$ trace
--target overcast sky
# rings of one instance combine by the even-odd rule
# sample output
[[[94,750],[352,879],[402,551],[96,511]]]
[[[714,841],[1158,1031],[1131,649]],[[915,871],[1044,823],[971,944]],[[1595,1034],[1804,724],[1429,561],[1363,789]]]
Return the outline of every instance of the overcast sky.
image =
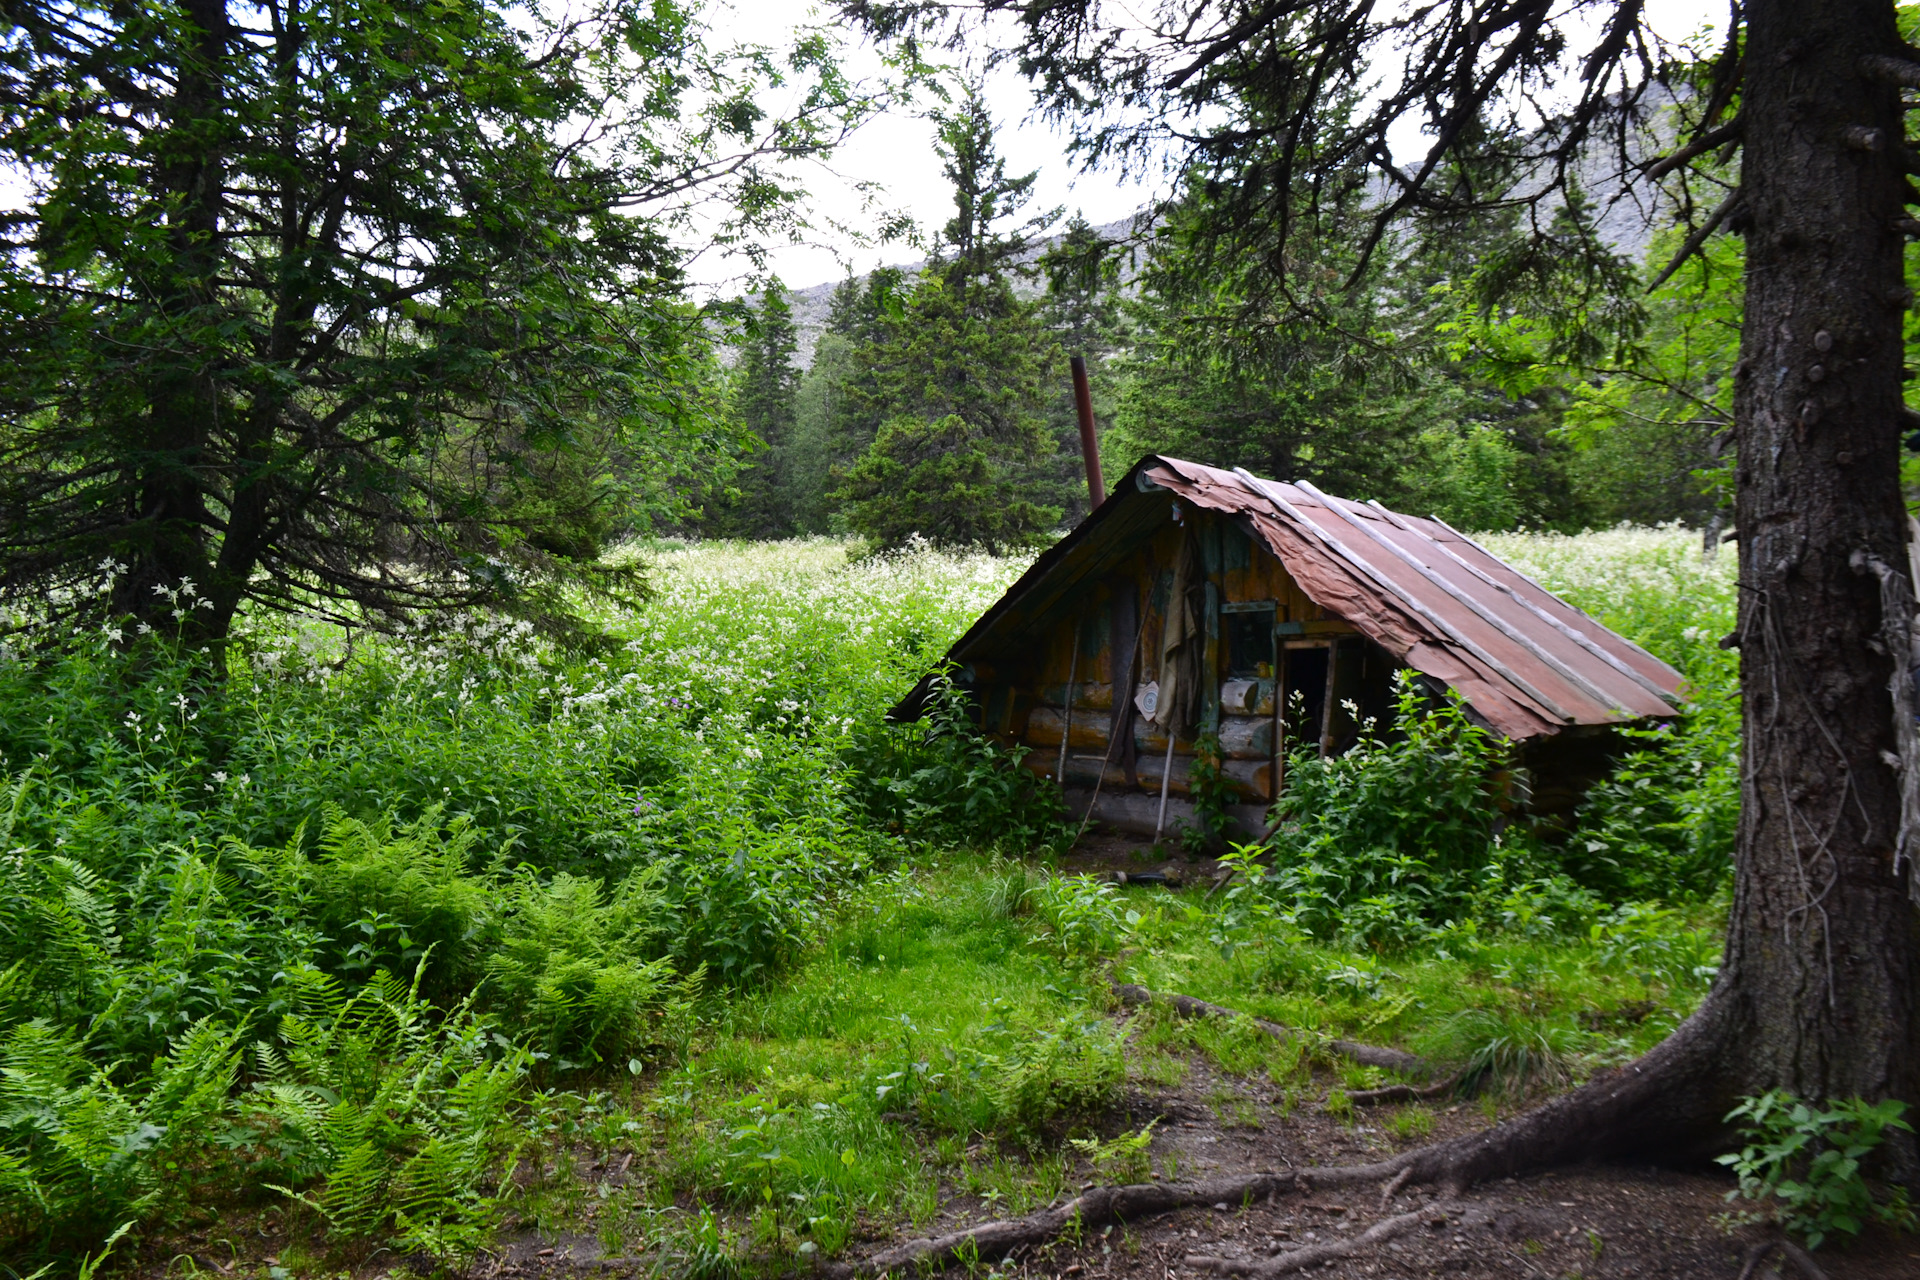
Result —
[[[802,171],[815,220],[824,225],[830,218],[862,225],[862,202],[854,184],[867,181],[885,187],[885,203],[908,212],[929,236],[950,215],[950,196],[932,145],[933,127],[922,113],[907,110],[868,123],[835,157],[829,170],[816,165]],[[1069,215],[1078,210],[1096,225],[1126,217],[1146,201],[1148,190],[1103,173],[1080,174],[1066,161],[1063,138],[1031,116],[1031,97],[1025,80],[1009,66],[989,77],[986,94],[1000,128],[999,143],[1011,173],[1039,172],[1033,209],[1064,206]],[[867,249],[823,230],[815,244],[778,246],[772,253],[773,268],[789,287],[802,287],[844,277],[849,262],[855,272],[919,257],[920,251],[896,245]],[[710,0],[705,16],[719,45],[748,40],[778,47],[803,22],[831,22],[831,8],[801,0]],[[1680,38],[1725,21],[1725,0],[1649,0],[1648,10],[1657,31],[1669,38]],[[873,51],[850,38],[847,65],[855,74],[872,75],[880,68]],[[693,274],[711,287],[738,273],[740,264],[701,261]]]
[[[864,126],[826,165],[810,165],[797,171],[807,186],[812,218],[823,227],[816,244],[780,246],[773,253],[774,270],[790,288],[843,278],[849,262],[856,273],[922,256],[922,249],[895,244],[869,249],[823,230],[829,220],[872,226],[856,184],[869,183],[884,187],[883,204],[909,213],[923,235],[930,237],[951,215],[951,196],[933,145],[934,127],[925,113],[941,105],[928,93],[911,108],[879,117]],[[1064,206],[1068,215],[1080,210],[1096,225],[1126,217],[1146,202],[1148,191],[1107,174],[1079,175],[1066,160],[1062,138],[1030,117],[1032,99],[1025,80],[1009,67],[988,77],[985,92],[999,129],[997,140],[1012,175],[1039,172],[1032,211]],[[723,47],[735,41],[754,41],[777,47],[805,22],[834,26],[831,7],[800,0],[709,0],[704,16],[714,32],[714,45]],[[874,49],[849,34],[845,65],[856,76],[877,76],[882,68]],[[740,271],[740,263],[702,263],[695,268],[695,277],[709,283]]]

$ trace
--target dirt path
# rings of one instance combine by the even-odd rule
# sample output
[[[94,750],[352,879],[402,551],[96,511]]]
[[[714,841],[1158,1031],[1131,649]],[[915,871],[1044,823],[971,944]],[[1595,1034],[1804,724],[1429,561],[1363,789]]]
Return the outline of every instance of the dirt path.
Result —
[[[1765,1238],[1750,1227],[1729,1233],[1722,1225],[1730,1179],[1712,1174],[1596,1165],[1476,1187],[1405,1234],[1311,1269],[1313,1276],[1379,1278],[1444,1276],[1472,1280],[1518,1277],[1594,1280],[1606,1277],[1737,1277],[1752,1244]],[[1349,1124],[1304,1108],[1283,1118],[1271,1098],[1258,1096],[1196,1059],[1179,1089],[1138,1091],[1129,1098],[1127,1127],[1160,1117],[1151,1149],[1156,1170],[1175,1158],[1182,1178],[1200,1179],[1254,1172],[1366,1163],[1423,1142],[1483,1127],[1488,1122],[1476,1104],[1437,1113],[1432,1134],[1402,1139],[1389,1132],[1390,1114],[1361,1116]],[[1247,1205],[1223,1204],[1171,1213],[999,1263],[1001,1276],[1057,1276],[1088,1280],[1160,1280],[1208,1274],[1187,1263],[1194,1254],[1253,1261],[1286,1250],[1357,1236],[1382,1219],[1441,1204],[1430,1190],[1399,1194],[1386,1206],[1375,1187],[1288,1195]],[[1850,1248],[1829,1246],[1816,1257],[1832,1280],[1914,1280],[1920,1276],[1920,1239],[1876,1233]],[[989,1206],[959,1197],[918,1234],[937,1234],[990,1219]],[[1223,1107],[1215,1104],[1235,1090],[1240,1099]],[[895,1240],[855,1251],[868,1256]]]

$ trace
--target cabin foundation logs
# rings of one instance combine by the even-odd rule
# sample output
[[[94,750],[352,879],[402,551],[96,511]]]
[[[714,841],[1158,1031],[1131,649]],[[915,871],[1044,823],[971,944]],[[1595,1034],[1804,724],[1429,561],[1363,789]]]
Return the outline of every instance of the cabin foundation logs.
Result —
[[[1024,759],[1024,768],[1052,779],[1057,772],[1063,727],[1067,737],[1064,786],[1126,787],[1127,779],[1111,740],[1112,686],[1085,682],[1075,687],[1071,716],[1065,707],[1066,687],[1057,685],[1044,689],[1045,701],[1028,712],[1020,740],[1032,749]],[[1247,801],[1272,800],[1276,727],[1271,680],[1232,680],[1220,687],[1218,731],[1222,777]],[[1166,760],[1167,737],[1142,717],[1134,716],[1132,728],[1136,757],[1135,775],[1139,789],[1158,793]],[[1189,795],[1188,781],[1194,761],[1194,743],[1183,738],[1175,742],[1170,768],[1169,792]]]

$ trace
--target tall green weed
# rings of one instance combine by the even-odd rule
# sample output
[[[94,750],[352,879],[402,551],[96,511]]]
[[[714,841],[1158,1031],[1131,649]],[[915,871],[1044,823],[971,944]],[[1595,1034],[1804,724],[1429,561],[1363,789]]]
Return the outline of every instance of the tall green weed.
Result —
[[[1001,749],[976,728],[965,696],[944,673],[935,675],[928,710],[920,723],[903,725],[874,724],[855,738],[847,754],[855,799],[873,819],[921,844],[1003,848],[1021,855],[1062,848],[1071,837],[1058,790],[1017,765],[1026,748]]]
[[[1685,678],[1686,709],[1671,727],[1626,732],[1632,747],[1611,774],[1588,793],[1562,857],[1568,873],[1610,901],[1657,899],[1700,901],[1729,884],[1739,808],[1740,712],[1737,657],[1718,643],[1737,626],[1737,555],[1725,550],[1703,551],[1697,535],[1679,527],[1623,528],[1597,533],[1487,535],[1491,547],[1560,595],[1679,669]]]
[[[1455,698],[1431,699],[1414,678],[1400,679],[1391,731],[1370,725],[1351,751],[1326,758],[1304,749],[1289,760],[1288,786],[1273,810],[1280,822],[1270,842],[1271,865],[1257,883],[1287,923],[1317,937],[1347,937],[1378,946],[1406,946],[1424,940],[1447,923],[1479,918],[1513,927],[1577,928],[1591,908],[1570,885],[1556,882],[1526,838],[1504,839],[1502,780],[1509,760],[1506,744],[1471,720]],[[1246,911],[1252,904],[1230,900],[1235,909]]]

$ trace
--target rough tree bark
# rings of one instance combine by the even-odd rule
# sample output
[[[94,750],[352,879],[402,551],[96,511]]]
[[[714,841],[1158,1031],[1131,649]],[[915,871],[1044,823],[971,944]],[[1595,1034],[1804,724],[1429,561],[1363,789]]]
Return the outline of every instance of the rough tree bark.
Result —
[[[1717,1005],[1723,1005],[1736,1091],[1789,1087],[1804,1096],[1920,1099],[1920,1031],[1913,1000],[1920,969],[1920,929],[1893,860],[1900,815],[1898,777],[1884,759],[1895,747],[1889,690],[1893,662],[1881,649],[1878,583],[1848,564],[1858,551],[1904,566],[1904,514],[1898,482],[1904,315],[1913,300],[1903,277],[1905,183],[1898,147],[1863,148],[1846,141],[1864,127],[1890,140],[1903,136],[1898,89],[1861,73],[1864,57],[1905,54],[1891,5],[1842,0],[1762,0],[1749,4],[1743,112],[1746,298],[1736,412],[1739,436],[1736,519],[1741,541],[1740,654],[1746,749],[1735,899]],[[1909,1177],[1917,1170],[1910,1142],[1899,1157]]]
[[[1903,272],[1905,180],[1898,148],[1852,145],[1862,127],[1902,137],[1898,91],[1861,70],[1865,57],[1911,57],[1897,34],[1893,5],[1841,0],[1749,0],[1741,105],[1745,145],[1735,229],[1747,239],[1745,316],[1736,395],[1740,607],[1738,632],[1745,733],[1735,892],[1721,974],[1700,1009],[1648,1056],[1493,1130],[1415,1153],[1413,1178],[1457,1184],[1572,1160],[1629,1154],[1689,1158],[1725,1141],[1723,1117],[1738,1097],[1780,1087],[1809,1098],[1858,1096],[1920,1103],[1920,1027],[1913,1004],[1920,963],[1920,921],[1893,859],[1900,815],[1889,688],[1894,666],[1881,644],[1878,583],[1849,564],[1857,551],[1904,566],[1905,517],[1897,482],[1904,315],[1912,300]],[[1910,1182],[1920,1171],[1910,1137],[1892,1144],[1885,1172]]]

